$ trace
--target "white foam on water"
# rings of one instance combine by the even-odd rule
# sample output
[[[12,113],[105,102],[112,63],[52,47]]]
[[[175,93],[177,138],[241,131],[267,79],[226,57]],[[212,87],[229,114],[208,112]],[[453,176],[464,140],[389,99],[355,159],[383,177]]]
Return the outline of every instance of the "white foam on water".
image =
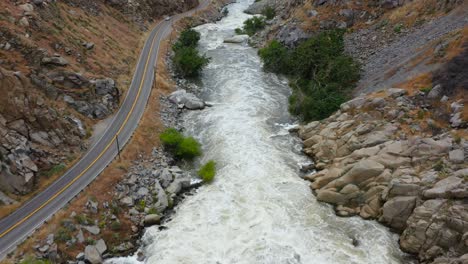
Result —
[[[168,228],[161,231],[156,227],[148,228],[144,236],[145,245],[142,249],[146,256],[145,263],[172,264],[249,264],[370,263],[403,263],[395,235],[374,221],[365,221],[357,217],[349,218],[337,218],[330,206],[317,202],[309,188],[309,184],[300,178],[298,164],[308,163],[308,159],[298,151],[299,140],[287,132],[291,119],[287,111],[287,99],[290,92],[286,79],[261,71],[261,63],[255,49],[240,44],[224,44],[222,39],[232,36],[235,28],[242,26],[242,22],[249,17],[242,12],[252,1],[241,0],[229,6],[229,16],[218,23],[203,25],[196,29],[202,34],[200,49],[213,59],[202,75],[205,99],[217,103],[202,111],[190,112],[184,116],[186,133],[195,136],[203,145],[204,155],[201,161],[216,160],[218,170],[215,182],[202,187],[180,204],[171,220],[164,225]],[[135,257],[112,259],[110,263],[138,263]],[[353,246],[353,240],[359,241],[357,246]]]

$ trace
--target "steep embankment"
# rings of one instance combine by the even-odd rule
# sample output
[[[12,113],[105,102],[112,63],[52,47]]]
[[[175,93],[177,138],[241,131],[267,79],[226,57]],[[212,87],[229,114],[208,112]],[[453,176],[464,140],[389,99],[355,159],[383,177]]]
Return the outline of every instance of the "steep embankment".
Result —
[[[467,106],[468,78],[466,74],[468,45],[467,34],[467,1],[288,1],[282,4],[272,0],[263,0],[251,6],[252,13],[261,13],[267,5],[276,9],[277,16],[267,24],[266,29],[253,37],[253,42],[260,45],[271,39],[276,39],[290,48],[320,31],[337,28],[346,30],[345,39],[345,51],[361,63],[362,69],[361,79],[354,93],[360,96],[342,105],[339,111],[324,120],[306,124],[300,128],[299,134],[304,141],[304,152],[314,160],[317,171],[306,176],[319,200],[335,205],[336,213],[342,216],[358,215],[366,219],[376,219],[401,234],[400,245],[403,250],[417,255],[422,263],[464,263],[468,261],[468,170],[468,158]]]
[[[43,1],[1,1],[0,6],[0,88],[2,95],[0,113],[0,130],[2,134],[0,141],[1,166],[0,173],[0,193],[1,203],[7,204],[14,203],[5,193],[14,199],[23,200],[22,196],[41,189],[65,170],[67,165],[77,159],[87,147],[86,139],[92,134],[92,125],[99,120],[109,117],[119,107],[119,103],[126,86],[130,83],[133,66],[138,56],[138,47],[144,36],[144,32],[150,25],[147,20],[156,19],[162,15],[189,9],[196,5],[198,1],[92,1],[70,0],[57,2]],[[4,209],[1,214],[8,214],[17,204]]]

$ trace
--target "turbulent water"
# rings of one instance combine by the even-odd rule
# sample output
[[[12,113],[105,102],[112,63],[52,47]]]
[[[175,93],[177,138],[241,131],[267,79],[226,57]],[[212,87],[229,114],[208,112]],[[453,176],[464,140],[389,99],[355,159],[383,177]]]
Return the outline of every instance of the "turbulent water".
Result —
[[[148,228],[143,239],[146,245],[142,250],[146,256],[145,263],[176,264],[247,264],[372,263],[403,263],[396,239],[387,229],[372,221],[364,221],[359,218],[337,218],[330,207],[317,202],[306,182],[298,177],[298,164],[308,160],[301,154],[298,140],[287,132],[287,123],[291,121],[287,111],[288,86],[286,81],[271,74],[264,73],[256,50],[245,45],[235,44],[223,44],[223,39],[232,36],[236,27],[240,27],[249,16],[242,12],[253,0],[241,0],[237,3],[230,5],[228,17],[215,24],[207,24],[196,28],[202,34],[200,49],[213,59],[202,76],[203,96],[207,101],[214,102],[214,106],[201,111],[190,112],[185,117],[186,133],[194,136],[201,141],[204,149],[203,162],[212,159],[217,162],[218,172],[214,183],[204,186],[178,206],[175,215],[164,225],[168,228],[160,232],[157,227]],[[113,260],[118,263],[138,263],[135,257]]]

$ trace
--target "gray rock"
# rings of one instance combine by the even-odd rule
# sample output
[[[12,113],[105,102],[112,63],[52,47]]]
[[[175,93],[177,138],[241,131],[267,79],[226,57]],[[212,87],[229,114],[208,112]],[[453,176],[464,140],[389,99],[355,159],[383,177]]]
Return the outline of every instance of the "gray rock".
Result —
[[[233,43],[237,44],[244,43],[249,39],[249,36],[247,35],[237,35],[229,38],[225,38],[224,41],[224,43]]]
[[[79,252],[75,258],[77,260],[84,260],[85,258],[85,253],[84,252],[80,252],[80,254]]]
[[[457,149],[449,152],[449,160],[453,163],[459,164],[464,162],[465,157],[464,156],[464,150],[462,149]]]
[[[462,179],[455,176],[450,176],[438,182],[430,189],[423,192],[423,196],[425,199],[442,198],[449,198],[450,194],[449,192],[459,186],[463,181]]]
[[[84,226],[83,228],[89,232],[90,233],[94,235],[98,235],[100,232],[100,231],[99,227],[95,226]]]
[[[441,85],[439,84],[435,86],[434,86],[428,94],[427,97],[430,99],[440,99],[438,98],[442,97],[443,90]]]
[[[96,247],[97,250],[101,255],[107,251],[107,246],[104,240],[103,239],[99,239],[96,243],[95,247]]]
[[[34,10],[34,6],[28,3],[20,5],[19,4],[19,8],[23,10],[25,12],[33,12]]]
[[[391,89],[387,89],[386,92],[387,95],[393,98],[397,98],[407,94],[407,91],[403,89],[397,88],[389,88]]]
[[[401,231],[405,229],[407,220],[413,211],[416,203],[416,197],[408,196],[410,197],[396,197],[390,200],[384,204],[383,208],[383,212],[381,220],[386,223],[393,228]]]
[[[318,13],[317,11],[312,9],[313,10],[310,10],[307,14],[309,18],[315,17],[319,14]]]
[[[277,36],[278,41],[289,47],[295,47],[301,42],[308,39],[312,36],[310,33],[306,33],[302,28],[293,24],[287,24],[278,31],[276,38]]]
[[[134,206],[134,202],[132,197],[127,196],[127,197],[122,198],[120,201],[120,203],[128,207],[130,207]]]
[[[29,25],[29,21],[27,17],[23,17],[19,20],[19,24],[24,27],[29,27],[30,23]]]
[[[85,241],[84,235],[82,229],[80,229],[76,237],[77,241],[80,243],[84,243]]]
[[[175,92],[174,92],[170,95],[169,96],[169,100],[173,103],[179,106],[185,107],[188,109],[193,110],[202,109],[205,107],[205,103],[200,99],[193,94],[189,93],[184,90],[180,90]]]
[[[372,160],[366,159],[358,162],[346,173],[341,177],[331,182],[327,186],[333,187],[340,188],[348,184],[358,184],[367,179],[378,176],[384,171],[385,167],[381,164]]]
[[[333,204],[338,205],[344,205],[347,201],[347,199],[345,195],[329,190],[318,190],[317,193],[317,200]]]
[[[160,182],[162,187],[165,188],[167,188],[173,180],[173,175],[171,174],[167,168],[164,168],[161,173],[159,178],[159,182]]]
[[[159,224],[161,218],[162,217],[157,214],[149,214],[144,217],[144,222],[145,226],[149,226]]]
[[[92,264],[98,264],[102,263],[102,258],[98,251],[96,247],[92,245],[88,245],[85,249],[85,260]]]
[[[91,42],[85,42],[87,43],[83,43],[83,46],[88,50],[90,50],[94,48],[95,44]]]
[[[42,63],[46,65],[66,66],[69,64],[67,60],[64,58],[60,56],[55,56],[51,57],[45,57],[42,59]]]

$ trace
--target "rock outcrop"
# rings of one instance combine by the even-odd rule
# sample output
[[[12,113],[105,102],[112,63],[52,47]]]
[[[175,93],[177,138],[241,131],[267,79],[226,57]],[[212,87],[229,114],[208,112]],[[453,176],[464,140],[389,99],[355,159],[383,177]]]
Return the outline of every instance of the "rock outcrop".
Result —
[[[418,255],[419,259],[425,263],[461,263],[462,256],[468,252],[468,152],[468,140],[462,136],[463,130],[447,130],[451,112],[460,112],[462,108],[441,107],[439,102],[434,100],[434,94],[428,96],[421,92],[409,97],[404,89],[389,89],[382,92],[356,98],[341,105],[341,110],[325,120],[312,122],[301,127],[299,133],[304,142],[304,152],[313,158],[318,171],[304,177],[311,182],[311,188],[316,192],[318,200],[334,204],[337,214],[343,216],[358,215],[366,219],[376,219],[401,234],[400,243],[403,250]],[[445,120],[433,121],[439,109],[446,109]],[[445,102],[446,106],[450,106],[451,102]],[[446,125],[436,125],[444,121]]]
[[[40,93],[34,90],[26,77],[20,73],[6,70],[0,67],[0,89],[3,95],[0,101],[1,108],[0,115],[0,161],[1,165],[0,172],[0,190],[12,193],[23,194],[32,190],[40,170],[50,168],[59,163],[61,158],[71,154],[76,149],[81,148],[84,136],[83,132],[84,128],[81,120],[71,114],[60,113],[54,109],[51,103]],[[55,149],[62,149],[56,152]]]

